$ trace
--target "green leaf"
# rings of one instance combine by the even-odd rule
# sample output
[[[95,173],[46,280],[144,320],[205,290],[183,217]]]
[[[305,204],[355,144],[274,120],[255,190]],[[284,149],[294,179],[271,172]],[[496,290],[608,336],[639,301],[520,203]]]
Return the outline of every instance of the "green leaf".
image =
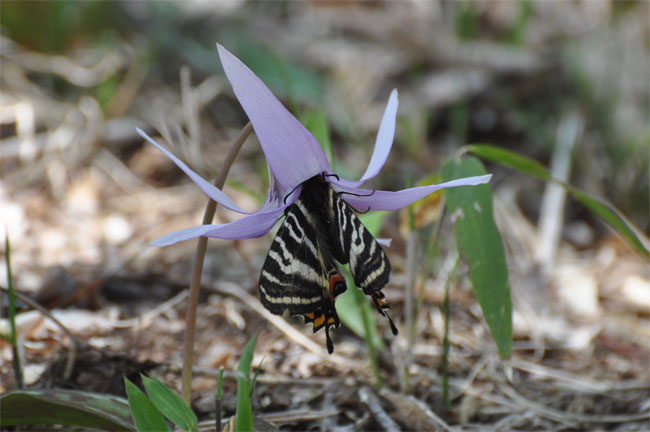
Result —
[[[319,143],[330,163],[332,171],[334,171],[334,158],[332,146],[330,138],[327,119],[325,113],[321,110],[315,111],[306,111],[300,118],[301,123],[312,133]]]
[[[255,335],[247,344],[242,353],[238,367],[237,380],[237,400],[236,417],[235,422],[237,431],[252,431],[253,425],[253,421],[251,403],[250,397],[251,389],[250,372],[253,354],[257,338]]]
[[[368,231],[375,237],[379,234],[384,217],[390,212],[382,211],[374,211],[359,215],[359,218]]]
[[[470,277],[475,295],[502,357],[510,356],[512,339],[512,308],[504,248],[493,217],[491,188],[487,184],[474,186],[469,186],[445,189],[447,211],[455,225],[455,235],[459,249],[470,269]],[[458,161],[447,161],[442,168],[443,181],[448,181],[459,178],[487,174],[482,163],[474,157],[466,157]]]
[[[346,327],[358,336],[368,342],[368,338],[372,345],[379,348],[385,348],[385,344],[377,331],[372,308],[366,299],[362,291],[357,288],[347,268],[342,269],[347,288],[345,292],[336,298],[335,307],[340,319]],[[366,335],[364,320],[364,316],[368,316],[370,321],[369,331],[370,335]],[[357,297],[360,294],[362,300],[360,303]]]
[[[599,216],[636,249],[646,259],[650,258],[650,252],[646,246],[650,243],[640,230],[636,227],[617,209],[611,204],[600,198],[595,197],[574,187],[553,179],[542,164],[529,158],[507,150],[487,145],[473,145],[468,147],[467,151],[480,157],[485,160],[489,160],[539,178],[543,180],[553,182],[563,187],[576,199]]]
[[[0,427],[4,429],[10,426],[29,425],[65,425],[114,431],[135,430],[129,411],[127,400],[116,396],[79,391],[52,389],[54,390],[17,390],[6,393],[0,399],[1,412],[0,417]]]
[[[532,5],[530,0],[521,0],[518,4],[516,15],[506,31],[505,41],[513,45],[522,45],[529,25],[533,10]]]
[[[157,379],[153,379],[142,375],[142,379],[148,396],[151,401],[163,415],[177,426],[184,430],[198,431],[198,419],[192,410],[184,402],[180,396]]]
[[[217,384],[216,393],[216,400],[220,401],[222,398],[222,389],[223,379],[224,369],[222,365],[219,370],[218,380]]]
[[[132,417],[138,431],[169,431],[168,426],[162,414],[150,400],[145,393],[141,391],[138,387],[125,377],[124,378],[125,386]]]
[[[250,393],[252,394],[255,384],[263,363],[264,359],[263,357],[255,370],[253,377],[250,384]]]
[[[546,181],[552,181],[552,178],[545,168],[541,163],[522,155],[498,147],[487,145],[472,145],[467,147],[467,151],[483,159],[498,163],[515,169],[521,172],[535,176]]]

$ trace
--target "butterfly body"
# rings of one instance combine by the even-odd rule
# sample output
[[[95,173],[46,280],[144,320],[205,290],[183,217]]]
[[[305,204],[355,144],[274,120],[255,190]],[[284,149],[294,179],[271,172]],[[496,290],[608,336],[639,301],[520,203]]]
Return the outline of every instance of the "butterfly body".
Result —
[[[300,196],[285,211],[285,218],[278,231],[262,268],[259,287],[262,304],[273,314],[282,314],[287,311],[292,315],[302,315],[306,322],[313,322],[313,332],[325,327],[328,351],[333,353],[333,347],[328,328],[340,326],[340,322],[334,306],[335,298],[346,290],[345,282],[335,263],[348,264],[356,284],[366,294],[371,296],[379,312],[383,315],[388,307],[380,290],[388,283],[390,265],[384,251],[359,220],[354,211],[331,187],[322,173],[303,182]],[[390,321],[393,334],[398,332]]]

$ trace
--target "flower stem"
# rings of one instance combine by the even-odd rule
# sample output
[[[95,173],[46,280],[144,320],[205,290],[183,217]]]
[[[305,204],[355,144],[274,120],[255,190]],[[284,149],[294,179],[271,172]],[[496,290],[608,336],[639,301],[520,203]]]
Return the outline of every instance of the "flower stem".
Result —
[[[197,245],[189,291],[186,314],[186,325],[183,357],[182,378],[182,397],[185,403],[190,405],[191,399],[191,390],[193,355],[194,338],[196,323],[196,313],[198,302],[202,271],[207,243],[207,237],[199,237]],[[239,136],[230,149],[214,182],[215,186],[220,189],[223,187],[228,173],[236,156],[244,142],[253,129],[250,121],[242,130]],[[217,202],[209,199],[203,218],[202,224],[209,224],[212,222],[216,209]]]

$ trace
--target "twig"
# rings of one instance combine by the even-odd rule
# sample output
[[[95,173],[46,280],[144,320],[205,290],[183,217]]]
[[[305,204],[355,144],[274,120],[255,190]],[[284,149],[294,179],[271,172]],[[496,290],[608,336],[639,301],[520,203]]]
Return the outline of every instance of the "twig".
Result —
[[[386,412],[383,408],[379,399],[372,391],[365,387],[361,387],[358,391],[359,399],[368,406],[368,408],[374,417],[381,425],[385,431],[389,432],[402,430]]]
[[[72,344],[69,348],[70,352],[66,361],[66,365],[64,371],[64,380],[69,378],[75,363],[78,349],[81,346],[85,346],[86,342],[76,336],[55,317],[52,313],[39,303],[28,297],[14,290],[16,297],[28,305],[40,311],[45,316],[54,322],[71,340]],[[8,293],[8,288],[0,285],[0,289]]]
[[[188,296],[188,290],[184,290],[173,297],[157,306],[153,309],[137,317],[117,321],[111,325],[115,328],[125,328],[134,326],[138,326],[139,330],[148,326],[154,318],[171,309],[181,302]]]
[[[342,365],[348,368],[353,368],[366,369],[362,363],[347,359],[336,354],[329,355],[325,349],[315,343],[280,317],[272,314],[265,309],[258,300],[243,290],[237,284],[226,282],[219,282],[215,288],[218,292],[236,297],[258,313],[285,334],[288,338],[301,345],[309,351],[334,363]]]
[[[575,423],[623,423],[633,421],[650,420],[650,413],[644,413],[624,415],[587,415],[560,411],[546,406],[537,402],[531,401],[515,391],[512,387],[503,384],[498,387],[514,401],[519,404],[521,408],[534,411],[545,417],[565,423],[572,427],[580,426]]]
[[[334,386],[338,386],[342,384],[343,378],[299,377],[293,377],[277,375],[272,375],[268,373],[264,373],[257,376],[256,382],[268,384],[297,385],[308,385],[320,387]],[[194,374],[206,377],[218,379],[219,373],[219,369],[206,367],[196,366],[192,368]],[[224,378],[230,380],[236,380],[236,372],[226,370],[224,373]],[[176,373],[180,371],[180,366],[175,364],[167,364],[166,366],[168,371]]]
[[[11,264],[11,257],[9,236],[5,225],[5,251],[4,255],[5,259],[7,276],[8,287],[6,291],[8,295],[8,314],[10,329],[10,341],[12,348],[12,357],[13,369],[16,387],[19,389],[23,388],[23,374],[20,360],[19,345],[16,328],[16,309],[15,304],[16,292],[13,286],[13,282]]]
[[[189,405],[191,398],[191,387],[193,354],[194,336],[196,324],[196,313],[199,295],[201,278],[207,242],[207,237],[201,237],[198,239],[189,291],[189,295],[187,305],[185,339],[183,361],[182,386],[182,396],[184,401]],[[230,149],[214,182],[214,186],[221,189],[235,158],[244,142],[253,129],[252,124],[248,122]],[[215,213],[217,204],[214,200],[209,200],[203,218],[203,224],[210,224]]]
[[[398,411],[402,411],[403,414],[410,415],[411,420],[419,420],[415,417],[418,416],[428,423],[425,427],[432,429],[434,424],[446,431],[454,431],[455,429],[450,426],[442,419],[438,416],[422,401],[412,396],[396,393],[386,388],[382,388],[379,392],[380,396],[384,397],[398,407]]]

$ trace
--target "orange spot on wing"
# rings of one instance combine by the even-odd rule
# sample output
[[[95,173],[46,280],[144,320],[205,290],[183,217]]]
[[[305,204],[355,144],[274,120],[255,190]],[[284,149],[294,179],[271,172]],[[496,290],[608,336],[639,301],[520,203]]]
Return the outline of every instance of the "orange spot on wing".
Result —
[[[319,328],[324,324],[325,320],[325,316],[326,315],[322,314],[321,315],[314,319],[314,328]]]

